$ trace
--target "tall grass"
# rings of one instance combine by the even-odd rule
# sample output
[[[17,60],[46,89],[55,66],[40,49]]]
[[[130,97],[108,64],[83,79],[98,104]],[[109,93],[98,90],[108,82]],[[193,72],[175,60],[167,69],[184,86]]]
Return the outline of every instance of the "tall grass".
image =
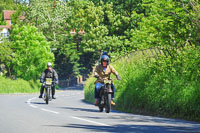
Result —
[[[175,118],[179,118],[200,121],[200,60],[200,48],[187,47],[181,51],[177,51],[173,53],[174,57],[165,57],[163,56],[158,59],[145,57],[140,54],[133,55],[128,58],[123,58],[112,64],[119,73],[122,80],[118,81],[114,80],[114,84],[116,87],[116,94],[115,98],[116,104],[116,109],[128,112],[138,113],[143,114],[158,115]],[[94,79],[90,77],[87,82],[84,88],[85,92],[85,98],[90,102],[94,96]]]
[[[27,81],[20,79],[14,80],[8,79],[10,78],[5,78],[0,76],[0,92],[1,94],[16,93],[30,93],[39,92],[40,90],[40,85],[38,80],[37,82],[31,81]]]

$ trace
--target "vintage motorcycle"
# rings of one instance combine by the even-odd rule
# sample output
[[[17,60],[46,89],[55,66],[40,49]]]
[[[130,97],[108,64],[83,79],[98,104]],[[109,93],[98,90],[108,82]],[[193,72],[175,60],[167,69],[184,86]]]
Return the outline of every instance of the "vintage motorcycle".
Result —
[[[106,113],[109,113],[111,109],[111,98],[112,90],[111,88],[112,80],[104,80],[104,82],[101,88],[99,93],[100,97],[98,103],[99,111],[102,112],[103,112],[104,108],[105,108]]]
[[[46,103],[46,104],[50,103],[48,102],[52,100],[52,95],[51,90],[53,83],[52,78],[46,78],[45,83],[44,81],[43,86],[45,86],[45,90],[44,97],[43,98]]]

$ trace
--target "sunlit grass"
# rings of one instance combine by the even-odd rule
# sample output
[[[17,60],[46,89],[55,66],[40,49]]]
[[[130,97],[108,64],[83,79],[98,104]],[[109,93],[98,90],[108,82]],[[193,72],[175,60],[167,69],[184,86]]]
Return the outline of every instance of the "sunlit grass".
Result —
[[[40,85],[38,81],[37,82],[31,81],[26,81],[21,79],[13,80],[12,80],[8,78],[0,77],[0,93],[2,94],[6,93],[4,94],[13,93],[30,93],[39,92],[40,88]]]

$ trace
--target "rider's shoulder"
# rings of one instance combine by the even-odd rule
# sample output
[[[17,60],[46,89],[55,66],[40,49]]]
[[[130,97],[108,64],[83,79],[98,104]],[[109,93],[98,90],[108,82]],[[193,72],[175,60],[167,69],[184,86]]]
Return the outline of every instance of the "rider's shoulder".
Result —
[[[56,70],[54,69],[51,70],[56,73]]]
[[[95,67],[98,68],[103,67],[101,66],[103,65],[99,64]]]
[[[113,68],[115,68],[113,66],[109,64],[108,67]]]

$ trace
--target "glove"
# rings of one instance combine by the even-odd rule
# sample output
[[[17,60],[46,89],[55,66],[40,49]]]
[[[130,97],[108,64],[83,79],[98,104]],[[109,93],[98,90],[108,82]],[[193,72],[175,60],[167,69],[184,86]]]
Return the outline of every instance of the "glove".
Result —
[[[98,78],[99,78],[99,75],[96,75],[93,77]]]
[[[116,75],[117,80],[121,80],[120,76],[118,75]]]
[[[43,83],[44,82],[43,78],[40,78],[40,83]]]

